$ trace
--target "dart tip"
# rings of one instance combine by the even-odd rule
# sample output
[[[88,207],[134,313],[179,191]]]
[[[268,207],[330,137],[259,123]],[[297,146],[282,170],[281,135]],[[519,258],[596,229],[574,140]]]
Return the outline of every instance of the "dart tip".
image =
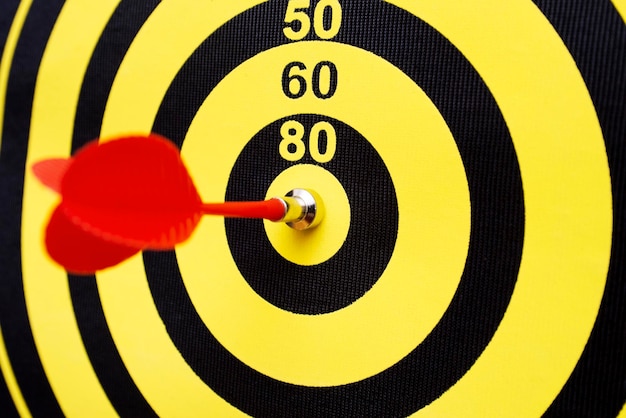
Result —
[[[319,225],[322,221],[325,215],[325,207],[320,195],[314,191],[309,189],[298,189],[290,190],[282,200],[286,203],[285,213],[283,217],[280,221],[285,223],[292,228],[298,230],[304,230],[313,228]]]

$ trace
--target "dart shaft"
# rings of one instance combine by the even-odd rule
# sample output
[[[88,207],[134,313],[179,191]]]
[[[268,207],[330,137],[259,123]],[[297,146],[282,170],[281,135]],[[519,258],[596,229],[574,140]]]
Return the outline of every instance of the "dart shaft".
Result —
[[[221,216],[235,218],[246,218],[267,219],[274,222],[279,221],[284,217],[287,210],[285,202],[279,198],[274,198],[264,201],[224,202],[226,203],[206,203],[202,205],[202,210],[204,214]]]
[[[311,228],[319,224],[324,214],[324,207],[318,194],[312,191],[303,189],[294,189],[282,198],[274,198],[263,201],[252,201],[216,203],[206,203],[202,205],[203,214],[221,216],[233,218],[247,218],[266,219],[275,222],[285,222],[292,228],[300,230]]]

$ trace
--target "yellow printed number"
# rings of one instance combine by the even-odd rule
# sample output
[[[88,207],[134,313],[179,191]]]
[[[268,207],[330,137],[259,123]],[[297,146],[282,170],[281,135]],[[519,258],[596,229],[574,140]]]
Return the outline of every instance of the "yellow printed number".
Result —
[[[311,129],[309,135],[309,152],[312,158],[319,163],[326,163],[332,160],[336,151],[337,136],[334,128],[328,121],[321,121],[314,124]],[[305,133],[305,127],[299,122],[295,120],[287,120],[281,127],[280,131],[282,140],[279,145],[279,153],[283,159],[293,162],[301,160],[304,156],[306,151],[306,145],[303,140]],[[321,148],[320,145],[324,136],[326,144],[324,152]]]
[[[320,39],[327,40],[331,39],[337,35],[341,27],[342,15],[342,9],[338,0],[320,0],[314,8],[313,15],[313,26],[315,35]],[[290,0],[285,13],[284,22],[288,25],[283,28],[284,35],[290,40],[297,41],[304,39],[309,34],[311,27],[311,18],[307,12],[310,7],[310,0]],[[329,17],[327,26],[324,18],[327,13]]]

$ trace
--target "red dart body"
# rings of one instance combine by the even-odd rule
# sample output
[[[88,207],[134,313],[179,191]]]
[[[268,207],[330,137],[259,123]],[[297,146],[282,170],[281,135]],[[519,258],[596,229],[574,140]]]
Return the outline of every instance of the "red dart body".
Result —
[[[114,242],[140,248],[169,249],[188,238],[201,217],[201,200],[176,148],[170,141],[155,135],[147,137],[128,137],[100,144],[92,141],[74,156],[61,181],[62,208],[73,221],[79,224],[88,232]]]
[[[46,231],[46,243],[50,256],[69,271],[76,273],[90,273],[116,264],[144,249],[169,250],[189,238],[203,214],[212,214],[232,217],[263,218],[278,222],[286,213],[286,203],[279,198],[260,202],[203,203],[176,147],[168,140],[156,134],[128,137],[103,143],[91,142],[69,159],[51,159],[34,164],[33,171],[43,184],[60,193],[62,200],[52,215]]]

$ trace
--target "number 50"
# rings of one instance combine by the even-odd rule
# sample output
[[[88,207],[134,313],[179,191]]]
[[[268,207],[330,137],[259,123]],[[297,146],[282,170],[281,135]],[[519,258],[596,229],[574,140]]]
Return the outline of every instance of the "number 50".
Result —
[[[321,39],[327,40],[335,37],[338,33],[341,26],[342,16],[342,11],[341,6],[338,0],[321,0],[314,6],[313,17],[313,25],[314,33]],[[306,37],[311,28],[311,18],[307,12],[310,7],[310,0],[290,0],[287,6],[284,22],[289,25],[283,28],[283,32],[286,37],[291,40],[298,41]],[[330,12],[330,23],[329,28],[325,26],[324,18],[327,8]]]

